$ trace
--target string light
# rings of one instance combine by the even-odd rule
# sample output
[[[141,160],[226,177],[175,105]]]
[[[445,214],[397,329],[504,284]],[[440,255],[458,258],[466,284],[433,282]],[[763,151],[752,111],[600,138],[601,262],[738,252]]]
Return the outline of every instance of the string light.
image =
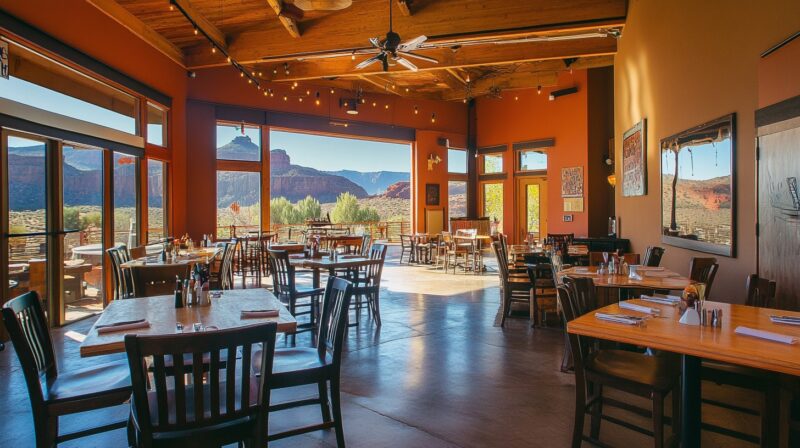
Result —
[[[300,103],[301,102],[302,104],[303,100],[303,97],[299,97],[298,99]]]
[[[356,58],[355,54],[354,52],[351,56],[351,60],[355,60]]]
[[[315,103],[318,107],[320,104],[320,93],[318,90],[315,95],[316,98]]]
[[[307,90],[306,93],[307,96],[310,96],[311,93],[310,90]]]
[[[174,11],[174,7],[171,3],[169,6],[169,10],[172,11]]]
[[[539,85],[537,87],[537,94],[539,94],[539,96],[542,92],[542,87],[543,86]]]
[[[386,108],[388,111],[389,107],[389,104],[386,104],[385,106],[385,110]]]
[[[284,71],[287,76],[290,74],[289,67],[288,63],[284,63]]]
[[[272,75],[277,75],[277,68],[274,68],[272,72],[274,74]]]
[[[465,104],[468,102],[467,98],[464,98],[463,101],[464,105]]]
[[[405,92],[409,92],[409,88],[407,86],[405,89]]]
[[[244,72],[242,71],[240,71],[240,77],[244,77]]]
[[[228,63],[232,63],[232,60],[230,56],[229,55],[226,59]]]
[[[417,115],[419,113],[418,106],[415,105],[414,108],[414,114]]]
[[[216,52],[216,46],[212,44],[211,49],[212,54],[215,54]]]
[[[515,101],[518,101],[519,99],[518,95],[517,97],[516,95],[514,98]]]
[[[470,77],[469,73],[468,75],[467,73],[466,82],[469,83],[471,82]]]
[[[431,123],[435,123],[436,121],[436,114],[434,113],[432,113],[431,119]]]
[[[194,35],[198,35],[199,33],[199,32],[196,26],[193,31],[194,33]]]
[[[288,101],[288,97],[287,96],[283,96],[283,99],[284,101]]]
[[[335,89],[333,88],[330,89],[330,94],[333,95],[335,93]]]
[[[264,96],[268,96],[268,91],[265,90],[263,93]]]
[[[298,82],[296,81],[294,82],[293,83],[293,87],[297,88],[296,87],[298,86]]]
[[[376,107],[377,105],[377,103],[373,101],[372,104],[373,107]]]
[[[366,101],[363,97],[360,101],[361,104],[365,104],[366,102]]]

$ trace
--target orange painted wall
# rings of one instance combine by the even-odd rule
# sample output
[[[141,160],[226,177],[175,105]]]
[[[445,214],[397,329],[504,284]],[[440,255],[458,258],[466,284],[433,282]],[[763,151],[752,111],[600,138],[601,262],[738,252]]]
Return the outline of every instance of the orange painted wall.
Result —
[[[731,112],[737,112],[737,258],[718,257],[720,267],[712,293],[712,298],[732,302],[744,302],[745,276],[756,271],[755,204],[755,136],[754,113],[759,103],[758,68],[761,53],[800,28],[800,3],[795,0],[774,0],[758,2],[737,2],[735,7],[723,1],[700,2],[689,0],[662,2],[630,0],[627,22],[615,59],[615,127],[617,167],[620,163],[622,133],[643,117],[647,118],[647,149],[649,195],[624,199],[617,190],[616,204],[623,236],[631,239],[634,251],[643,252],[648,245],[661,245],[660,159],[658,149],[660,139]],[[666,251],[663,263],[666,267],[687,275],[690,258],[707,254],[665,245]],[[740,34],[734,30],[748,30]]]
[[[477,99],[477,147],[508,145],[504,158],[504,170],[508,175],[504,183],[504,232],[516,241],[518,231],[514,215],[516,189],[513,174],[516,163],[511,145],[516,142],[538,139],[555,138],[555,147],[548,152],[548,233],[573,233],[577,236],[587,236],[589,228],[588,209],[591,205],[591,199],[587,191],[587,147],[588,143],[587,74],[586,70],[576,70],[571,74],[565,71],[559,76],[557,88],[543,88],[541,94],[537,94],[536,88],[504,92],[502,99],[484,97]],[[574,217],[574,222],[563,222],[563,202],[561,197],[560,180],[561,168],[575,166],[584,166],[584,212],[571,212]],[[548,101],[549,91],[573,86],[578,87],[578,93]],[[482,190],[479,186],[479,196]]]
[[[412,150],[414,152],[412,172],[412,180],[415,189],[418,193],[414,199],[412,206],[412,220],[415,224],[415,232],[426,232],[425,209],[436,210],[444,210],[445,231],[447,228],[448,181],[447,158],[448,152],[446,147],[438,144],[438,138],[449,138],[451,146],[461,148],[466,146],[466,140],[463,134],[444,133],[439,131],[418,130],[416,134],[417,139]],[[438,184],[440,191],[439,206],[426,206],[425,201],[425,190],[427,184]],[[437,156],[441,159],[441,163],[433,165],[433,170],[429,171],[427,160],[430,155]]]
[[[783,100],[800,95],[800,85],[797,81],[800,77],[800,36],[777,51],[764,58],[760,59],[758,65],[758,108],[774,104]]]
[[[185,175],[186,143],[185,106],[187,82],[186,72],[172,61],[124,28],[84,0],[0,0],[0,9],[15,17],[123,73],[171,97],[174,101],[170,117],[171,123],[170,140],[171,152],[148,149],[148,154],[171,161],[170,174],[173,180],[171,191],[173,210],[170,221],[174,233],[180,233],[185,227]]]

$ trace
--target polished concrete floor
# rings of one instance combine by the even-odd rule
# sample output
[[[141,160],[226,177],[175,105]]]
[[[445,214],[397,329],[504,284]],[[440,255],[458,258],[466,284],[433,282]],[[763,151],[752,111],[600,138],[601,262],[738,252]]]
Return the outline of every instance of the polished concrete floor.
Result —
[[[565,447],[570,445],[574,399],[574,376],[560,372],[563,337],[560,328],[530,329],[527,318],[511,319],[505,329],[495,326],[499,300],[496,274],[488,273],[482,276],[445,274],[426,267],[398,265],[393,252],[384,273],[381,301],[383,325],[378,329],[370,319],[363,319],[360,327],[350,329],[343,366],[342,384],[345,437],[349,447]],[[0,447],[24,448],[35,445],[27,393],[13,348],[0,352]],[[57,356],[63,369],[78,368],[101,360],[97,358],[82,359],[78,356],[79,338],[90,326],[94,317],[55,331]],[[315,422],[320,418],[318,406],[273,413],[270,423],[273,432],[295,425]],[[605,421],[600,438],[615,446],[651,446],[653,440]],[[334,432],[325,430],[271,443],[275,447],[335,447]],[[758,419],[704,409],[704,419],[757,434]],[[120,409],[62,419],[62,431],[126,416],[126,409]],[[120,430],[60,445],[70,447],[125,446],[125,432]],[[716,435],[703,433],[703,446],[754,446]],[[274,402],[290,397],[313,396],[315,388],[283,391],[274,395]],[[299,335],[297,345],[310,343]],[[730,396],[730,391],[718,391],[720,395]],[[286,342],[279,338],[278,347]]]

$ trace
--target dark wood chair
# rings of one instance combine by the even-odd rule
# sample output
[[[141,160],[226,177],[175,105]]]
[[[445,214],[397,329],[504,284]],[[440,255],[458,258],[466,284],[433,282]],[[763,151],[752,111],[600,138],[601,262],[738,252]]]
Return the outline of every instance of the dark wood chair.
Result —
[[[175,265],[162,265],[155,264],[138,266],[130,269],[132,278],[134,297],[147,297],[173,294],[175,290],[176,277],[182,279],[188,278],[190,266],[189,264]]]
[[[323,423],[269,435],[270,441],[305,433],[330,428],[335,429],[338,448],[345,448],[342,418],[340,392],[340,372],[344,339],[347,333],[348,312],[353,293],[353,283],[338,277],[328,277],[316,346],[311,348],[289,348],[276,350],[271,387],[275,389],[317,384],[320,397],[270,405],[270,413],[301,406],[320,405]]]
[[[356,325],[360,324],[360,314],[362,303],[362,296],[366,301],[369,314],[373,316],[378,327],[381,327],[380,306],[379,300],[382,272],[388,247],[384,244],[374,244],[369,255],[371,262],[361,268],[357,271],[358,275],[352,279],[354,286],[353,293],[356,298],[355,310],[356,314]]]
[[[407,255],[407,261],[411,262],[413,255],[413,244],[411,235],[400,235],[401,251],[399,263],[402,264],[404,255],[408,254]]]
[[[534,303],[532,299],[532,284],[527,276],[523,277],[514,276],[510,274],[508,266],[508,259],[502,252],[502,244],[500,241],[492,242],[492,246],[498,261],[498,272],[500,280],[500,286],[502,301],[502,308],[501,327],[503,327],[507,318],[511,312],[513,303],[527,303],[531,322],[532,324],[535,318]]]
[[[273,322],[226,330],[158,336],[125,335],[125,343],[133,385],[132,420],[136,435],[136,447],[218,446],[245,441],[251,446],[267,446],[270,393],[272,385],[272,374],[258,375],[254,372],[272,372],[277,324]],[[145,359],[152,357],[152,383],[148,377]],[[191,369],[191,365],[200,365],[206,357],[207,369]],[[253,351],[258,351],[257,368],[253,364]],[[184,364],[185,359],[192,361],[190,367]],[[173,363],[170,368],[165,367],[167,362]],[[193,381],[185,381],[188,374]]]
[[[132,278],[128,269],[122,269],[121,265],[130,260],[130,255],[125,245],[120,245],[109,249],[106,251],[109,257],[111,263],[112,269],[113,299],[116,300],[129,298],[133,296]]]
[[[109,363],[99,363],[89,368],[63,373],[59,373],[47,321],[42,308],[39,296],[34,290],[9,301],[2,308],[3,320],[18,357],[28,390],[33,415],[36,446],[51,448],[59,443],[127,426],[127,420],[109,423],[96,427],[66,434],[59,434],[59,417],[66,415],[100,409],[125,404],[131,396],[131,389],[127,363],[123,360]]]
[[[235,257],[235,272],[242,277],[242,288],[247,288],[247,275],[253,277],[255,286],[261,287],[262,282],[261,249],[260,234],[237,237],[238,242],[237,251]]]
[[[710,424],[703,424],[703,429],[715,432],[768,447],[777,446],[778,442],[780,411],[780,375],[772,372],[710,360],[702,360],[701,378],[706,381],[710,381],[720,385],[726,385],[751,390],[761,393],[764,399],[764,406],[759,409],[753,409],[736,404],[732,404],[716,400],[702,399],[703,403],[735,411],[753,415],[761,415],[761,433],[759,438],[742,432]],[[776,282],[758,277],[755,273],[747,276],[746,285],[747,296],[745,305],[759,307],[769,307],[775,299]]]
[[[295,267],[290,264],[289,253],[284,250],[268,250],[273,282],[273,292],[281,301],[287,305],[292,315],[296,317],[304,315],[309,315],[309,323],[297,324],[298,332],[313,331],[316,327],[318,313],[319,299],[325,292],[324,288],[310,288],[297,286]],[[308,311],[298,311],[302,309]]]
[[[227,242],[217,244],[222,244],[222,253],[219,260],[218,266],[210,272],[210,278],[211,288],[217,290],[226,290],[233,289],[233,261],[238,245],[238,240],[234,238]]]
[[[370,234],[363,234],[362,236],[362,240],[360,248],[360,254],[363,256],[368,256],[370,252],[371,248],[372,238]]]
[[[546,322],[546,312],[539,304],[539,300],[545,298],[556,299],[555,282],[551,264],[547,263],[527,264],[527,271],[530,282],[532,286],[532,293],[531,295],[533,316],[531,326],[535,327],[538,321],[543,326]],[[541,315],[544,310],[545,314]]]
[[[648,267],[656,267],[660,266],[661,260],[665,252],[664,248],[656,246],[649,246],[646,250],[642,264]]]
[[[706,258],[700,257],[693,257],[690,262],[690,280],[706,284],[705,293],[706,298],[710,297],[713,283],[719,267],[716,258],[710,257]]]
[[[664,398],[672,392],[672,414],[673,438],[680,432],[677,427],[679,407],[678,390],[680,370],[677,359],[668,354],[652,356],[626,350],[600,349],[587,338],[573,334],[569,334],[575,372],[576,388],[576,400],[572,444],[573,448],[579,448],[584,440],[600,446],[605,446],[599,439],[601,420],[605,420],[635,431],[654,437],[654,447],[664,447]],[[563,299],[563,311],[567,322],[572,320],[597,308],[597,300],[592,278],[566,278],[564,286],[559,286],[559,296]],[[652,418],[653,430],[648,430],[602,412],[605,405]],[[652,412],[606,396],[603,392],[606,387],[652,400]],[[584,435],[584,419],[587,412],[591,413],[590,435]]]

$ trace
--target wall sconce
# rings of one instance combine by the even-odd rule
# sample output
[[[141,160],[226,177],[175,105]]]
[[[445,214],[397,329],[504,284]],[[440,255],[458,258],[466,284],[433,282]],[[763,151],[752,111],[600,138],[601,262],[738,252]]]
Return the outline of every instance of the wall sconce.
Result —
[[[615,174],[612,174],[607,177],[607,181],[608,183],[612,188],[616,186],[616,178]]]
[[[437,165],[442,162],[442,161],[441,157],[435,154],[431,153],[429,156],[427,160],[428,166],[428,171],[433,171],[434,164],[435,165]]]

